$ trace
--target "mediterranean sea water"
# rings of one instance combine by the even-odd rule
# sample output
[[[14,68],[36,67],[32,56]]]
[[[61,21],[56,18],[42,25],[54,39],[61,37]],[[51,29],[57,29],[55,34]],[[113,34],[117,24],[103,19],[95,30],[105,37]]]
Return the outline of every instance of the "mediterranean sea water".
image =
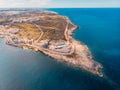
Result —
[[[98,77],[90,74],[85,71],[81,70],[82,69],[73,68],[62,63],[57,62],[50,58],[50,57],[43,54],[39,52],[35,52],[31,50],[23,50],[23,49],[10,46],[6,45],[4,39],[0,39],[0,90],[120,90],[120,8],[89,8],[76,8],[78,9],[71,8],[67,9],[63,8],[59,9],[57,8],[53,8],[55,9],[48,9],[46,10],[51,10],[57,12],[62,15],[68,16],[76,25],[80,26],[80,29],[76,30],[73,35],[76,40],[79,40],[86,44],[90,49],[96,61],[100,62],[103,66],[103,72],[105,73],[106,77],[104,78]],[[2,12],[3,10],[0,9]]]

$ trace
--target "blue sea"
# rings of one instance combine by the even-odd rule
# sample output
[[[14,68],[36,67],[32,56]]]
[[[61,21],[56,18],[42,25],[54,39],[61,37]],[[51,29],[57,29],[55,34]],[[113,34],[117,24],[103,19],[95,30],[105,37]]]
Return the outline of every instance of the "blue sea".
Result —
[[[72,21],[72,22],[80,27],[79,29],[74,32],[73,37],[77,40],[81,41],[87,45],[91,51],[96,61],[100,62],[103,66],[103,72],[107,75],[103,78],[95,76],[83,70],[77,68],[73,68],[62,63],[58,62],[55,61],[48,56],[45,55],[40,52],[35,52],[31,50],[23,50],[23,49],[10,46],[6,45],[4,39],[0,39],[0,90],[120,90],[120,8],[71,8],[67,9],[63,8],[59,9],[60,8],[56,8],[52,9],[48,9],[46,10],[51,10],[57,12],[62,15],[68,16]]]

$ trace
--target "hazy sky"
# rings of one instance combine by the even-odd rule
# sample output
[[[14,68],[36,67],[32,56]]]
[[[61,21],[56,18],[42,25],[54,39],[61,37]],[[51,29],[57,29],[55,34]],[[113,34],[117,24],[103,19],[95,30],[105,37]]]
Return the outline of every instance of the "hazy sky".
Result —
[[[35,7],[41,7],[39,8],[43,7],[47,7],[45,8],[52,7],[63,7],[61,8],[68,7],[120,7],[120,0],[0,0],[0,8],[19,7],[32,7],[30,8]]]

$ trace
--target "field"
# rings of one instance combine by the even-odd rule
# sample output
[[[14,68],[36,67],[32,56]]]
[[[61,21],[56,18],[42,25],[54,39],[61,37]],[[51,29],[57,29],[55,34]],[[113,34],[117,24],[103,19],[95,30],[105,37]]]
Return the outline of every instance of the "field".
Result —
[[[33,39],[33,41],[37,40],[43,31],[43,34],[40,40],[38,41],[43,40],[47,40],[45,39],[50,40],[65,40],[64,31],[66,27],[66,21],[64,17],[63,16],[55,15],[47,15],[45,14],[39,17],[40,19],[39,21],[19,23],[11,25],[12,27],[19,28],[20,30],[16,35],[23,39],[27,39],[29,40]],[[36,25],[40,26],[39,27],[39,28],[35,26]],[[37,17],[35,16],[33,17],[32,15],[32,18]]]

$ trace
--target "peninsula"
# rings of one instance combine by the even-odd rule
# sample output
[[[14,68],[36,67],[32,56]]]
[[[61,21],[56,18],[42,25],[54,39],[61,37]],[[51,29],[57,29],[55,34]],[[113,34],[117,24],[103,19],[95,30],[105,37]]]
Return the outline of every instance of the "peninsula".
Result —
[[[77,26],[71,22],[69,18],[65,16],[62,16],[55,12],[43,10],[33,10],[31,11],[8,11],[0,13],[0,36],[1,38],[5,38],[6,42],[6,44],[11,45],[16,47],[20,47],[24,49],[32,49],[36,51],[39,51],[49,56],[55,60],[65,63],[73,67],[75,67],[80,68],[89,72],[95,75],[102,76],[103,76],[102,72],[101,71],[102,65],[94,60],[94,59],[90,51],[86,45],[79,41],[75,40],[72,36],[73,32],[79,27]]]

